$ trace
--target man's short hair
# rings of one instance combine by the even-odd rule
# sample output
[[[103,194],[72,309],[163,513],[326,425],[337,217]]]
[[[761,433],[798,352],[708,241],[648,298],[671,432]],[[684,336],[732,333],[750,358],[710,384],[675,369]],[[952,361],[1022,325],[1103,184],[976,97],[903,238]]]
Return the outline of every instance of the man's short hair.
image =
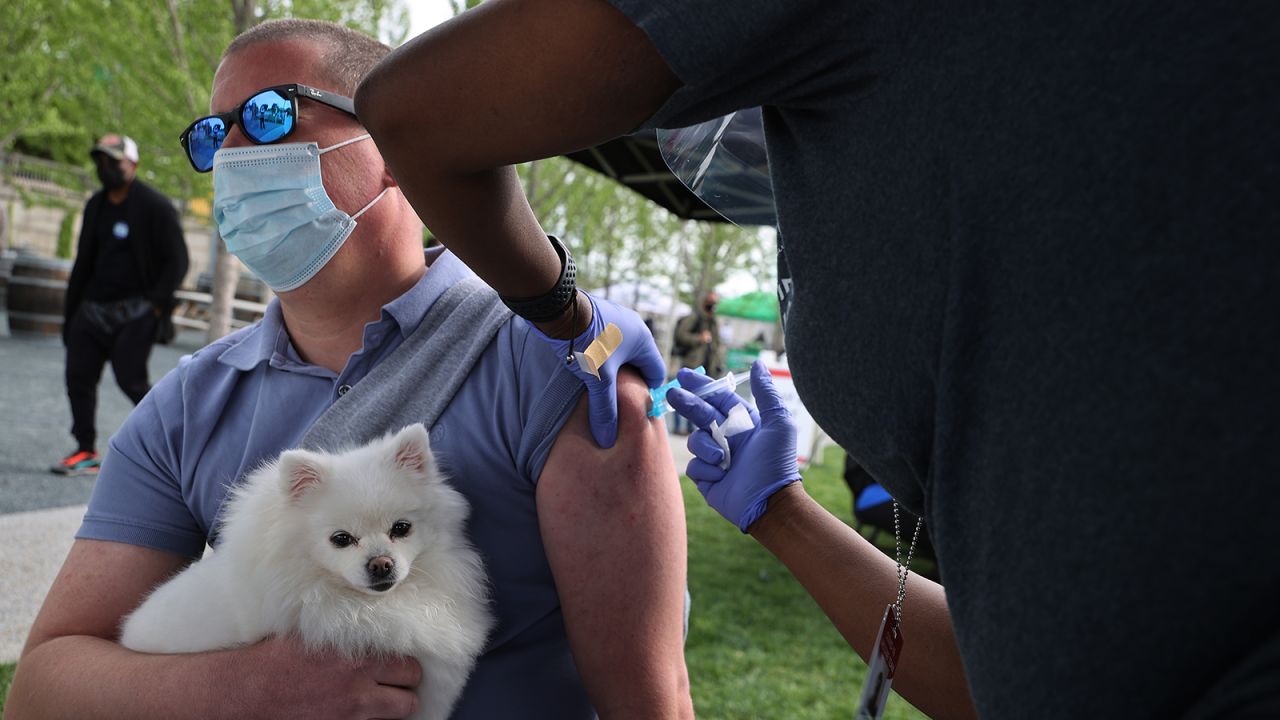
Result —
[[[360,81],[374,65],[391,51],[390,47],[362,33],[334,23],[318,20],[289,18],[268,21],[255,26],[237,36],[228,46],[222,55],[223,59],[237,51],[256,44],[298,39],[313,42],[323,48],[322,63],[318,69],[322,76],[335,84],[329,90],[352,97]]]

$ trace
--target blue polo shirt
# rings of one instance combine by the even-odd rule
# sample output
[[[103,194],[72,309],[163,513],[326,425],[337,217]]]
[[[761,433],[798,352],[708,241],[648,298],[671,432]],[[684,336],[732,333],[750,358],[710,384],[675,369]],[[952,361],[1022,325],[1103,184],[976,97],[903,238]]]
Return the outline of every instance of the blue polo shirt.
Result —
[[[380,320],[366,325],[362,347],[338,374],[302,361],[291,344],[276,300],[261,320],[186,357],[154,387],[111,440],[78,538],[124,542],[191,557],[200,557],[206,542],[216,545],[214,530],[227,490],[259,464],[298,444],[308,428],[334,401],[398,348],[444,291],[472,273],[448,251],[428,251],[429,270],[411,290],[382,308]],[[454,718],[531,717],[562,718],[595,717],[569,653],[559,602],[538,529],[535,486],[554,440],[577,401],[577,392],[564,392],[563,369],[523,320],[514,318],[501,327],[431,431],[432,447],[444,472],[471,504],[469,536],[484,558],[493,589],[497,627],[455,712]]]

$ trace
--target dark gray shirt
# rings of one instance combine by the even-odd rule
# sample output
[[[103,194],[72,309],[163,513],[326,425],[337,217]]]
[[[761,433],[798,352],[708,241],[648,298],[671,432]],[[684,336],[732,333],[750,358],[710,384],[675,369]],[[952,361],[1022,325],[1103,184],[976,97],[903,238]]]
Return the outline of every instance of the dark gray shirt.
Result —
[[[786,338],[797,388],[816,421],[897,497],[923,511],[932,530],[965,667],[979,711],[988,718],[1280,716],[1280,421],[1280,353],[1275,312],[1280,308],[1280,5],[1260,2],[1030,3],[1014,0],[977,4],[811,0],[610,0],[647,33],[684,85],[646,125],[673,128],[762,104],[789,285]]]

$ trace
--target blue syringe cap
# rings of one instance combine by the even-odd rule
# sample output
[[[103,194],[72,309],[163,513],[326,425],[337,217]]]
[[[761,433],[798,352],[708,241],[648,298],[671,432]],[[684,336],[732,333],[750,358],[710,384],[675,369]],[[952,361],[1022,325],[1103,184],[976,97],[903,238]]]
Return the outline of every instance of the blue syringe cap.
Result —
[[[656,388],[650,388],[649,391],[651,398],[651,407],[647,415],[650,417],[661,417],[672,410],[666,400],[667,391],[675,387],[679,387],[678,381],[674,379]]]
[[[678,380],[674,378],[672,380],[656,388],[649,388],[651,402],[651,406],[647,414],[648,417],[661,417],[672,411],[666,400],[667,392],[673,388],[680,387]],[[699,366],[692,371],[701,374],[705,374],[705,370],[703,366]]]

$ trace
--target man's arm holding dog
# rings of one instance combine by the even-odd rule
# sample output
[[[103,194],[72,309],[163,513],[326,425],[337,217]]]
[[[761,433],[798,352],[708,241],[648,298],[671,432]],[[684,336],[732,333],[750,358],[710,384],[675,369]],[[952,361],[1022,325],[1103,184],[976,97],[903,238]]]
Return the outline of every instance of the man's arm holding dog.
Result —
[[[78,539],[73,546],[39,614],[23,652],[6,705],[4,719],[71,718],[90,720],[97,718],[221,718],[404,717],[416,707],[414,688],[420,679],[420,669],[413,660],[351,663],[330,655],[306,654],[296,640],[273,638],[245,648],[208,653],[153,655],[132,652],[116,643],[122,618],[139,605],[149,590],[181,569],[188,561],[178,555],[120,543]]]
[[[648,394],[637,374],[628,371],[618,375],[619,429],[617,445],[605,451],[597,446],[590,435],[584,397],[560,433],[541,474],[537,494],[539,520],[546,551],[559,592],[574,659],[597,711],[604,718],[692,718],[693,714],[684,659],[682,625],[686,569],[686,539],[683,502],[663,425],[645,417]]]

